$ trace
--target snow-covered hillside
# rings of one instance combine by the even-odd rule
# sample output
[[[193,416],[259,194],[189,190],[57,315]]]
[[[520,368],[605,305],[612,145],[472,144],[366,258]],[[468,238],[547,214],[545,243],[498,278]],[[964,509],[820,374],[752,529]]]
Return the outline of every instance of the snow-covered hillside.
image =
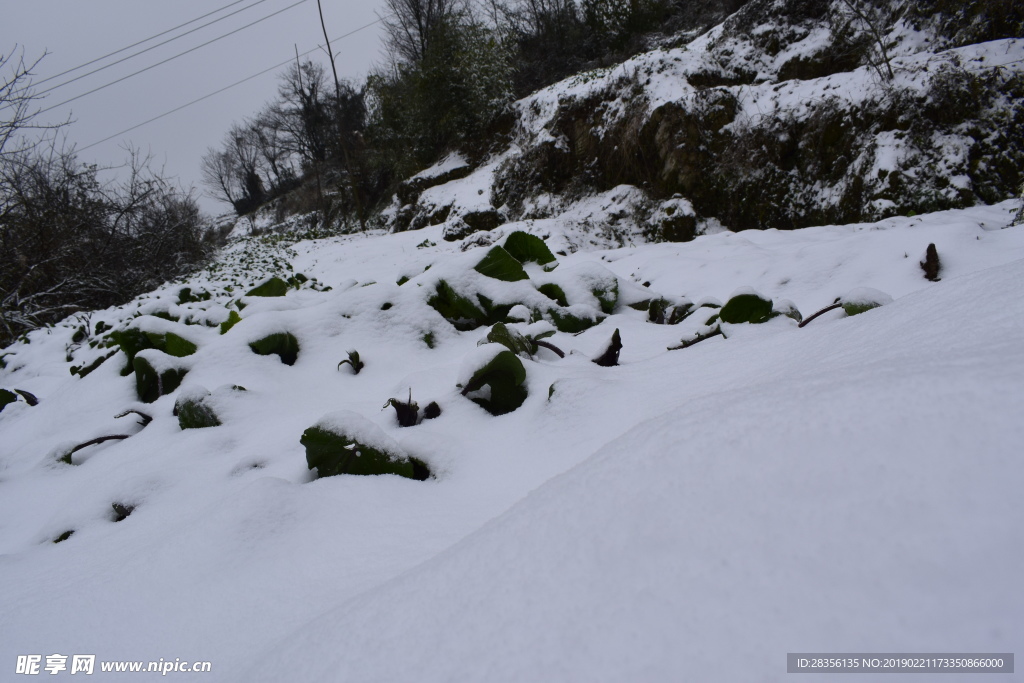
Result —
[[[580,73],[535,92],[513,104],[513,126],[501,153],[479,161],[467,181],[438,193],[423,176],[412,179],[398,193],[384,220],[394,231],[442,223],[453,239],[512,220],[561,217],[582,197],[617,191],[621,201],[621,220],[652,238],[681,242],[717,223],[733,229],[797,228],[830,223],[849,223],[1002,201],[1019,193],[1024,151],[1018,131],[1024,126],[1024,42],[1018,32],[1006,37],[981,20],[975,25],[957,23],[949,13],[981,11],[975,3],[945,3],[944,11],[929,3],[778,0],[755,0],[702,36],[667,39],[657,48],[610,67]],[[872,21],[851,11],[870,5],[878,15]],[[884,43],[884,59],[876,53]]]
[[[239,240],[209,272],[119,307],[64,321],[4,350],[0,388],[24,391],[0,411],[0,662],[9,677],[18,654],[96,654],[99,660],[211,661],[211,680],[449,681],[454,680],[783,680],[787,651],[1008,652],[1022,643],[1021,548],[1024,369],[1024,227],[1008,227],[1016,202],[849,226],[707,234],[691,242],[620,245],[567,218],[524,221],[447,243],[441,225],[414,232],[349,236],[290,244],[279,237]],[[425,464],[432,474],[425,482],[392,475],[315,477],[299,438],[327,415],[326,423]],[[522,355],[526,401],[500,416],[484,409],[506,385],[463,395],[461,385],[505,347],[480,345],[496,321],[564,350],[565,358],[542,346]],[[807,318],[839,297],[862,299],[868,287],[894,300],[853,317],[835,309],[802,328],[785,314],[760,323],[728,323],[723,303],[751,288],[784,312],[790,301]],[[218,426],[184,429],[172,410],[189,395],[217,414]],[[402,428],[388,402],[410,394],[421,410],[436,401],[441,416]],[[288,333],[298,346],[293,365],[249,346]],[[558,266],[532,251],[512,247],[517,231],[543,238]],[[933,242],[941,259],[940,282],[926,281],[920,263]],[[136,381],[149,368],[183,375],[181,387]],[[617,367],[596,365],[617,329],[623,345]],[[273,275],[284,281],[283,297],[246,294]],[[500,244],[519,255],[495,270],[481,264]],[[122,375],[132,338],[139,342],[133,374]],[[724,333],[684,349],[667,350],[716,329]],[[364,368],[339,365],[354,348]],[[107,434],[124,438],[72,449]]]

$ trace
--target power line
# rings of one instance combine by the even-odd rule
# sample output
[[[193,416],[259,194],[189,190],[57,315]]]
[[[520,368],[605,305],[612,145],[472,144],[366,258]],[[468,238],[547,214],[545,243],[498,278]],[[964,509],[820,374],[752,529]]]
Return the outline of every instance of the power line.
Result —
[[[102,60],[138,46],[201,20],[231,7],[245,1],[246,0],[236,0],[229,4],[183,23],[159,33],[107,54],[82,64],[36,82],[36,86],[91,65]]]
[[[308,1],[309,0],[300,0],[284,8],[253,22],[185,51],[101,86],[52,106],[40,110],[37,115],[45,113],[109,87],[150,70],[230,36],[273,17]]]
[[[39,96],[44,95],[65,86],[83,79],[89,76],[105,70],[179,39],[240,13],[268,0],[258,0],[253,3],[235,11],[178,35],[100,67],[42,91],[35,94]],[[82,68],[87,65],[84,65],[71,70],[72,71]],[[56,77],[52,77],[45,80],[51,80]],[[90,64],[99,60],[93,60]]]
[[[163,113],[82,148],[76,150],[81,152],[104,143],[189,107],[258,77],[280,68],[292,62],[293,58],[289,59],[243,79]],[[382,17],[372,22],[331,40],[338,42],[381,22]],[[322,44],[296,56],[304,57],[324,47]]]

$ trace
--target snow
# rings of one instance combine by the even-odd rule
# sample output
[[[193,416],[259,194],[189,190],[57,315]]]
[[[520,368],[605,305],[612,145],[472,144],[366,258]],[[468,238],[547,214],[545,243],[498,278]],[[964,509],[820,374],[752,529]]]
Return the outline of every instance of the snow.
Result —
[[[880,306],[887,305],[893,302],[893,298],[887,294],[876,289],[868,287],[863,287],[852,290],[841,297],[841,301],[846,304]]]
[[[1024,426],[1007,404],[1019,401],[1024,372],[1019,353],[1011,370],[1006,367],[1008,345],[1024,342],[1024,329],[990,293],[1024,286],[1024,264],[1019,262],[910,297],[857,326],[851,321],[795,339],[778,334],[747,356],[723,344],[702,351],[688,383],[721,390],[665,401],[658,414],[632,428],[574,468],[551,480],[456,546],[373,592],[340,604],[299,630],[246,672],[249,681],[273,681],[292,676],[308,680],[588,680],[786,680],[784,653],[791,651],[1011,651],[1020,641],[1020,501],[1021,469],[1017,448]],[[962,329],[957,321],[967,314],[1000,318],[994,329]],[[662,394],[669,382],[644,369],[652,393]],[[773,380],[735,383],[747,373],[762,375],[770,367]]]
[[[463,156],[458,153],[451,153],[436,164],[412,176],[412,179],[429,179],[439,177],[458,169],[464,168],[469,165]]]
[[[597,310],[584,282],[617,278],[623,300],[608,320],[576,336],[559,333],[549,340],[569,354],[563,360],[544,349],[526,365],[529,398],[516,412],[495,418],[460,394],[457,383],[503,346],[477,345],[487,328],[458,333],[425,303],[439,277],[493,295],[549,302],[526,282],[491,282],[471,269],[488,249],[440,241],[441,226],[392,235],[373,234],[299,243],[278,253],[290,266],[334,290],[293,289],[284,297],[252,301],[233,330],[186,326],[200,350],[183,360],[144,350],[143,356],[190,368],[181,391],[141,405],[119,353],[82,380],[69,375],[66,354],[77,320],[31,334],[31,343],[12,346],[0,385],[34,392],[40,405],[11,404],[0,416],[0,661],[22,654],[95,653],[103,660],[209,659],[216,680],[781,680],[787,651],[1012,651],[1020,641],[1021,485],[1019,405],[1024,385],[1024,230],[1007,227],[1015,202],[992,206],[858,225],[704,235],[689,243],[596,248],[583,242],[549,274],[583,310]],[[665,350],[701,328],[713,308],[674,326],[655,325],[623,303],[640,295],[722,301],[750,288],[808,314],[861,287],[882,290],[895,301],[852,318],[824,317],[802,331],[788,318],[744,326],[685,350]],[[298,440],[304,430],[326,418],[429,462],[435,478],[422,483],[393,476],[312,478]],[[197,387],[211,387],[222,426],[182,431],[171,413],[175,399]],[[127,306],[96,313],[91,319],[165,332],[186,325],[132,315],[155,300],[174,300],[179,283]],[[215,271],[188,284],[214,293],[212,300],[178,307],[225,315],[232,296],[220,274],[245,251],[238,246]],[[442,417],[403,429],[382,403],[410,391],[421,406],[436,399]],[[294,333],[302,348],[293,367],[251,352],[247,343],[278,330]],[[930,284],[918,265],[929,242],[938,245],[943,281]],[[618,368],[592,364],[616,328],[624,343]],[[533,224],[552,247],[576,229],[551,218]],[[71,466],[54,460],[70,447],[109,434],[132,434],[78,451]],[[357,349],[366,366],[358,376],[337,362]],[[155,418],[143,429],[135,417],[113,418],[131,407]],[[112,503],[136,505],[129,518],[113,523]],[[433,266],[399,288],[399,273],[420,271]],[[551,328],[547,322],[519,329],[534,333]]]

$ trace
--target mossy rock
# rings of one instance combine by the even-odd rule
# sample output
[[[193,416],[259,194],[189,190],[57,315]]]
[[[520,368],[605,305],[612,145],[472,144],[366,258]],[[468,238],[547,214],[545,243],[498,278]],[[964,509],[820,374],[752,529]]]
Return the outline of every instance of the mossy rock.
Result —
[[[490,397],[476,397],[470,399],[495,416],[512,412],[522,405],[528,394],[525,386],[526,372],[521,360],[512,351],[504,350],[495,355],[488,363],[474,372],[470,380],[463,389],[463,395],[478,391],[486,386],[490,388]]]
[[[207,390],[199,389],[186,395],[180,396],[175,403],[174,411],[178,418],[179,425],[181,430],[214,427],[222,424],[209,402],[211,395]]]
[[[514,258],[521,263],[534,262],[542,266],[556,261],[555,257],[543,241],[538,237],[522,231],[515,231],[509,235],[504,244],[504,249]]]
[[[17,402],[18,398],[16,393],[4,389],[0,389],[0,413],[9,404]]]
[[[773,308],[771,299],[766,299],[755,293],[743,293],[734,296],[721,308],[719,313],[720,319],[724,322],[733,324],[746,323],[761,324],[771,318]]]
[[[275,333],[249,344],[250,348],[256,353],[263,356],[277,354],[280,358],[281,362],[289,366],[294,365],[297,360],[300,349],[298,341],[295,336],[290,333]]]
[[[133,361],[133,368],[136,375],[136,386],[139,399],[146,403],[153,403],[162,396],[167,395],[175,391],[180,385],[187,373],[187,369],[179,368],[169,368],[161,372],[157,372],[149,361],[142,357],[136,357]]]
[[[337,432],[321,426],[314,426],[306,429],[299,441],[305,447],[308,470],[316,469],[318,478],[347,474],[354,475],[370,475],[393,474],[420,481],[426,480],[430,475],[429,469],[422,461],[365,445],[345,434]]]
[[[495,245],[487,254],[474,268],[478,272],[488,277],[508,282],[528,280],[529,277],[518,260],[502,247]]]
[[[275,276],[255,287],[245,294],[248,296],[263,297],[281,297],[286,295],[289,289],[289,284],[284,280]]]

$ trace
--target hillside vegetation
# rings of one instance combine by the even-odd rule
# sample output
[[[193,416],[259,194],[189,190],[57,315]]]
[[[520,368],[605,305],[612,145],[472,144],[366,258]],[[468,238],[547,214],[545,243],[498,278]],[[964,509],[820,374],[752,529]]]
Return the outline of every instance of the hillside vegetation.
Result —
[[[1024,91],[1019,51],[1024,15],[1015,3],[998,0],[962,4],[892,0],[759,0],[745,3],[628,3],[628,11],[614,2],[493,4],[488,17],[453,2],[417,50],[401,41],[401,8],[390,47],[391,64],[362,85],[343,83],[333,96],[325,71],[309,64],[304,79],[295,68],[283,81],[280,100],[228,136],[219,157],[249,158],[234,171],[236,193],[224,192],[242,212],[275,198],[276,219],[313,210],[322,228],[349,230],[376,224],[397,231],[443,223],[460,236],[512,220],[558,216],[577,200],[610,191],[629,196],[622,217],[651,239],[687,240],[708,223],[734,229],[796,228],[831,222],[850,222],[997,202],[1016,195],[1023,180],[1024,144],[1015,132],[1024,124]],[[473,172],[486,174],[473,180],[478,196],[442,207],[423,191]],[[313,110],[339,148],[306,153],[300,138],[315,133],[294,115]],[[299,155],[270,160],[258,143],[269,131],[289,131]],[[237,150],[243,128],[255,137],[251,151]],[[555,83],[570,65],[584,70]],[[293,123],[282,125],[280,114],[291,111]]]

